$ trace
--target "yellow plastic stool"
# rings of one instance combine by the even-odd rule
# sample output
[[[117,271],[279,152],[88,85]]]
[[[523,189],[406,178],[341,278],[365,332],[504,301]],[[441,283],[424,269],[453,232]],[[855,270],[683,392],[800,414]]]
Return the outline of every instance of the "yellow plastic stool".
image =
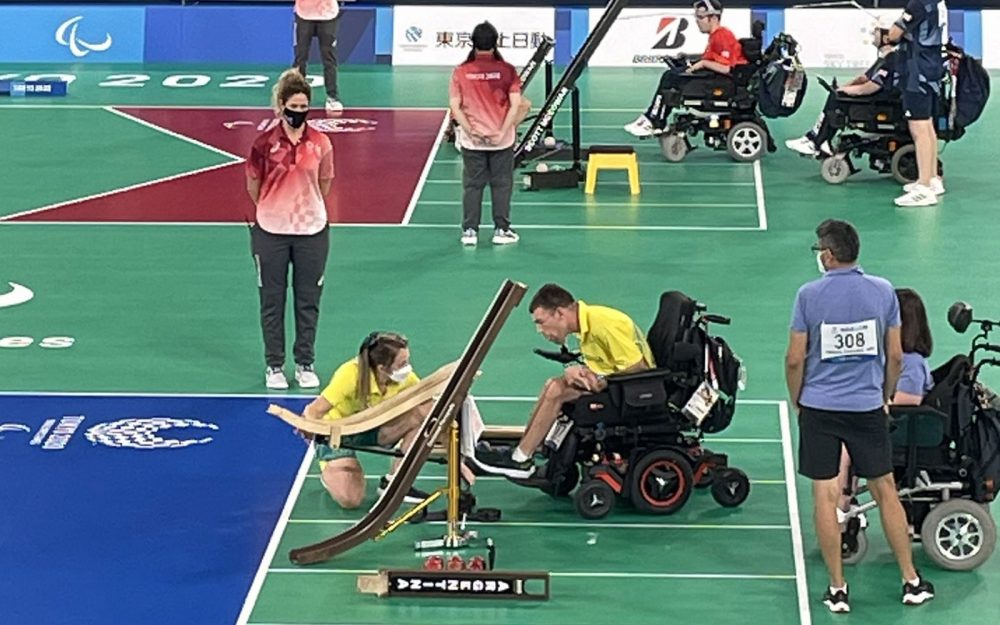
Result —
[[[631,195],[636,195],[640,193],[640,185],[637,156],[632,146],[592,146],[589,150],[585,186],[585,193],[593,194],[596,188],[598,171],[602,169],[622,169],[627,170]]]

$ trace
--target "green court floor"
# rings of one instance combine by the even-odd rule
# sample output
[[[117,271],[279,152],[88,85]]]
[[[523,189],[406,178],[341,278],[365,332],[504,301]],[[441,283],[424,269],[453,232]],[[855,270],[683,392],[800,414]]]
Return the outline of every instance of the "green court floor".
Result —
[[[815,277],[813,228],[829,216],[853,221],[861,233],[864,269],[919,291],[927,305],[935,340],[934,365],[967,348],[970,337],[953,333],[944,314],[954,300],[968,300],[982,318],[1000,318],[994,250],[1000,230],[993,212],[1000,187],[993,176],[1000,116],[994,103],[965,139],[943,149],[947,195],[937,207],[904,211],[891,205],[899,185],[866,170],[839,187],[822,181],[817,164],[780,149],[755,165],[733,163],[725,153],[697,149],[681,164],[664,163],[656,143],[634,141],[619,128],[643,110],[657,77],[651,70],[592,69],[581,81],[583,144],[635,143],[639,155],[643,193],[630,198],[623,174],[603,174],[593,198],[575,190],[515,192],[513,218],[522,242],[507,248],[459,246],[461,157],[446,143],[435,152],[408,224],[334,226],[319,333],[317,367],[325,377],[353,354],[361,338],[373,329],[395,329],[410,336],[417,371],[428,372],[460,353],[503,278],[517,279],[533,290],[547,282],[561,283],[584,301],[616,306],[648,326],[661,291],[681,289],[734,321],[720,332],[748,364],[749,382],[732,427],[708,441],[751,475],[753,493],[741,509],[722,509],[701,491],[677,515],[652,518],[621,509],[601,523],[583,522],[569,503],[491,479],[476,485],[480,505],[503,508],[503,523],[477,528],[496,541],[504,568],[542,568],[553,572],[553,600],[543,604],[380,600],[354,592],[354,575],[380,567],[416,564],[410,542],[439,532],[436,526],[408,526],[381,543],[369,544],[319,568],[299,569],[286,560],[287,550],[333,534],[361,515],[341,511],[323,495],[314,466],[306,476],[249,616],[249,623],[586,624],[904,622],[910,624],[1000,622],[1000,556],[972,573],[938,571],[916,546],[917,563],[938,587],[938,599],[915,611],[898,604],[898,575],[875,518],[866,561],[849,571],[853,614],[834,620],[818,600],[826,577],[812,530],[810,488],[787,462],[796,449],[794,416],[784,403],[783,357],[792,302],[798,285]],[[36,295],[30,303],[0,310],[0,392],[263,393],[263,365],[254,275],[245,225],[27,223],[0,221],[0,292],[11,282],[29,286]],[[102,108],[109,105],[265,107],[279,67],[0,67],[0,74],[75,74],[67,99],[0,101],[0,135],[5,138],[0,180],[0,217],[226,162],[229,157],[141,126]],[[543,345],[522,306],[503,330],[474,388],[487,423],[522,424],[544,379],[559,371],[530,352]],[[344,68],[341,90],[349,115],[351,107],[441,107],[446,103],[447,68]],[[815,83],[800,113],[770,124],[778,145],[811,127],[822,100]],[[263,75],[255,87],[222,87],[238,75]],[[380,459],[364,459],[367,473],[377,479],[385,468]],[[429,488],[440,482],[440,470],[430,467],[419,484]],[[42,347],[49,337],[73,337],[70,348]],[[560,114],[556,133],[568,136],[568,115]],[[528,92],[541,103],[540,80]],[[247,427],[268,415],[247,414]],[[801,535],[802,559],[797,562],[795,544]]]

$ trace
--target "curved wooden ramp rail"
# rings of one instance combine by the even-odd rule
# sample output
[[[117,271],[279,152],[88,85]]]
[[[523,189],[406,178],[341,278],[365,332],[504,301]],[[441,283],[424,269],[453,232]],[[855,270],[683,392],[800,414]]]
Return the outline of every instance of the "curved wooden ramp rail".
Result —
[[[448,380],[459,363],[456,361],[443,366],[419,382],[382,402],[345,418],[332,421],[309,419],[276,404],[268,405],[267,412],[281,419],[290,425],[304,432],[319,435],[329,436],[331,447],[340,447],[342,437],[362,433],[379,427],[401,416],[407,412],[443,393]]]
[[[486,355],[513,309],[519,304],[526,291],[526,285],[506,279],[463,353],[443,392],[422,424],[414,443],[406,453],[389,488],[365,517],[353,526],[340,534],[316,544],[294,549],[288,555],[295,564],[310,564],[323,562],[360,544],[376,535],[400,506],[423,465],[431,454],[437,440],[460,413],[462,405],[476,374]]]

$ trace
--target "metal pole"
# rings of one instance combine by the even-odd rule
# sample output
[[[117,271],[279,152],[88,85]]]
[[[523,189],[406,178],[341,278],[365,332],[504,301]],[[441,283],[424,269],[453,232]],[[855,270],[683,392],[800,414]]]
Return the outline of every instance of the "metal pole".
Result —
[[[590,58],[620,13],[628,5],[628,0],[610,0],[602,16],[562,75],[553,92],[549,94],[538,115],[515,149],[515,166],[519,166],[528,155],[551,129],[551,126],[556,114],[567,96],[586,67]]]

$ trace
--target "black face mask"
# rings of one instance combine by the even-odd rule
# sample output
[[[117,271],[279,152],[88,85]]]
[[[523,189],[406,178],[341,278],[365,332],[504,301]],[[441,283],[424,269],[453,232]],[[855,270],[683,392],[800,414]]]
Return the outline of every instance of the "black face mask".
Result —
[[[305,122],[308,114],[308,110],[304,111],[293,111],[285,107],[282,112],[285,120],[291,127],[296,129],[301,127]]]

